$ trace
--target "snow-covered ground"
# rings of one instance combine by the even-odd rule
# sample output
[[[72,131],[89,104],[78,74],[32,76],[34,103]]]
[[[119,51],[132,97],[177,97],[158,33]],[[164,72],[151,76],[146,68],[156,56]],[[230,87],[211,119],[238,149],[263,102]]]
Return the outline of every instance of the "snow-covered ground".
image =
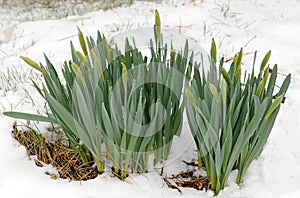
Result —
[[[212,36],[216,40],[219,54],[229,58],[239,51],[239,47],[244,47],[244,52],[251,52],[258,50],[257,62],[259,63],[266,52],[272,49],[271,65],[278,64],[280,74],[292,73],[292,80],[285,103],[282,107],[268,142],[260,158],[253,163],[249,169],[244,182],[240,187],[234,183],[236,172],[232,173],[227,187],[220,193],[219,197],[300,197],[300,124],[300,102],[299,98],[300,82],[300,11],[300,0],[266,0],[262,1],[254,0],[234,0],[196,1],[192,3],[182,0],[166,0],[159,4],[143,2],[136,2],[132,5],[109,10],[105,12],[101,10],[80,16],[71,16],[57,20],[46,20],[27,22],[20,22],[14,19],[15,15],[7,16],[7,12],[0,12],[0,19],[5,19],[0,28],[0,111],[15,110],[36,113],[43,110],[43,102],[31,85],[29,78],[39,78],[18,57],[22,55],[28,56],[34,60],[43,62],[43,52],[48,56],[58,68],[63,61],[70,58],[69,43],[71,39],[79,47],[76,36],[78,26],[87,35],[95,36],[98,29],[110,39],[123,32],[131,29],[153,27],[155,9],[159,10],[163,27],[189,37],[209,52]],[[169,189],[155,170],[150,170],[148,174],[132,175],[124,182],[112,177],[109,173],[105,173],[92,180],[81,182],[77,182],[60,179],[52,180],[44,171],[55,172],[50,166],[38,167],[28,158],[24,147],[20,146],[11,136],[12,124],[14,120],[0,115],[0,197],[32,198],[39,197],[71,197],[75,198],[92,197],[183,197],[176,190]],[[166,163],[166,173],[171,174],[187,168],[180,160],[190,160],[196,157],[187,122],[185,119],[182,136],[176,139],[169,159]],[[182,189],[184,197],[213,197],[213,192],[203,192],[190,189]],[[246,55],[243,63],[250,63],[253,55]],[[284,75],[279,75],[278,81],[284,80]],[[40,125],[39,129],[44,130],[45,125]]]

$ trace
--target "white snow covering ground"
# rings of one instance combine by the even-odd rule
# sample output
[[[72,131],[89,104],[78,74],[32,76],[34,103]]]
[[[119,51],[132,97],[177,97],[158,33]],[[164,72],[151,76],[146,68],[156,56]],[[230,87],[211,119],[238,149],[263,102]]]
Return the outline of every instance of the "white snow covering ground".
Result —
[[[211,37],[215,38],[219,54],[229,58],[239,51],[239,47],[244,47],[244,52],[253,52],[258,49],[257,67],[267,51],[272,49],[271,65],[278,64],[280,74],[278,78],[280,83],[284,78],[284,74],[292,73],[292,81],[287,94],[287,98],[278,116],[273,130],[262,154],[250,167],[243,184],[239,186],[235,184],[236,171],[232,173],[227,186],[218,197],[241,197],[245,198],[258,197],[300,197],[300,110],[299,92],[300,88],[300,0],[225,0],[203,1],[166,0],[159,4],[146,2],[136,2],[130,6],[125,6],[105,11],[100,10],[80,16],[71,16],[57,20],[45,20],[25,22],[17,22],[11,16],[11,23],[0,26],[0,112],[12,110],[36,113],[43,113],[43,102],[31,85],[30,77],[37,79],[38,75],[19,59],[20,55],[28,56],[34,60],[43,62],[43,53],[50,57],[55,66],[60,67],[63,61],[70,58],[69,43],[71,39],[78,49],[77,34],[77,25],[87,35],[95,36],[98,29],[111,39],[116,35],[128,30],[139,28],[153,27],[155,9],[159,10],[163,27],[189,37],[209,52]],[[60,179],[52,180],[44,171],[55,173],[55,169],[50,166],[38,167],[28,158],[25,148],[15,141],[11,135],[13,119],[5,117],[1,114],[0,119],[0,197],[21,198],[38,198],[65,197],[80,198],[115,197],[212,197],[214,193],[198,191],[191,189],[182,189],[183,195],[167,187],[159,175],[159,170],[150,170],[148,174],[132,175],[124,181],[115,178],[109,173],[105,173],[92,180],[79,182]],[[195,148],[185,119],[181,138],[176,138],[169,159],[165,165],[165,172],[170,175],[187,168],[181,161],[196,158]],[[253,55],[246,55],[243,62],[245,66],[252,61]],[[47,124],[39,124],[39,130],[44,131]],[[10,17],[0,13],[0,19],[6,19]]]

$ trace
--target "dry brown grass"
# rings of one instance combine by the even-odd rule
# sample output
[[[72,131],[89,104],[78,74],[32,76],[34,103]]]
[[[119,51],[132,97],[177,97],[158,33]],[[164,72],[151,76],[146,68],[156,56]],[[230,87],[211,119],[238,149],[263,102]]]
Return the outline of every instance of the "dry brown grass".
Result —
[[[100,175],[92,160],[87,164],[83,164],[81,159],[78,153],[67,145],[58,140],[51,142],[47,141],[43,136],[30,128],[24,131],[18,130],[16,124],[14,124],[12,133],[15,139],[22,145],[26,148],[28,155],[35,155],[39,161],[36,160],[35,163],[38,166],[42,166],[42,162],[48,164],[50,164],[57,169],[60,178],[68,179],[73,180],[85,180],[92,179]],[[48,174],[52,177],[55,178],[54,176],[47,172],[45,173]]]

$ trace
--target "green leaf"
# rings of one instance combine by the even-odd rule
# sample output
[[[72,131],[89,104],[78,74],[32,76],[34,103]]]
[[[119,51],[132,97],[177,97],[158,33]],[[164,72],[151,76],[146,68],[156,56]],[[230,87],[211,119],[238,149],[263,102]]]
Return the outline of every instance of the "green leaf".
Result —
[[[260,67],[260,72],[263,72],[265,67],[267,64],[270,58],[271,54],[271,50],[269,51],[268,51],[264,58],[263,59],[263,60]]]
[[[95,61],[100,74],[100,78],[103,82],[105,78],[104,79],[104,75],[101,62],[100,60],[93,50],[92,49],[91,54],[92,56]]]
[[[161,23],[159,13],[157,9],[155,11],[155,25],[156,27],[160,27],[161,25]]]
[[[80,29],[78,28],[77,27],[78,31],[78,36],[81,47],[85,56],[89,55],[88,54],[88,53],[85,40],[83,35]]]
[[[83,55],[78,51],[76,49],[75,53],[77,57],[78,57],[81,62],[85,62],[85,58],[84,55]]]
[[[211,57],[214,63],[215,65],[217,61],[217,52],[216,45],[214,39],[215,38],[212,38],[211,51]]]
[[[279,91],[278,94],[279,95],[285,95],[290,84],[291,80],[291,74],[289,74],[285,79],[281,86]]]
[[[122,76],[123,84],[125,92],[127,92],[127,87],[128,79],[128,75],[126,65],[122,62],[121,61],[122,67]]]
[[[263,91],[265,86],[264,84],[264,80],[262,79],[259,83],[256,90],[255,95],[259,97]]]
[[[263,77],[259,83],[257,89],[255,93],[256,96],[259,96],[264,93],[266,84],[268,79],[269,73],[269,68],[267,67],[264,73]]]
[[[275,65],[272,70],[270,78],[268,84],[267,89],[267,93],[265,94],[269,97],[271,97],[273,93],[274,90],[277,77],[277,65]]]
[[[85,82],[85,80],[81,71],[79,67],[75,62],[71,62],[72,69],[73,69],[77,76],[78,78],[79,76],[79,79],[83,82]]]
[[[241,48],[238,54],[237,60],[237,64],[239,68],[241,65],[242,58],[243,54],[243,48]]]
[[[14,118],[19,119],[30,120],[34,121],[47,122],[58,124],[59,123],[55,118],[51,117],[49,117],[38,115],[28,113],[16,112],[9,111],[7,112],[3,112],[3,115]]]
[[[223,67],[220,67],[219,69],[223,77],[226,81],[229,87],[231,87],[231,83],[232,84],[228,73],[227,72]]]
[[[278,96],[270,106],[265,115],[264,119],[268,119],[270,116],[275,110],[275,109],[279,107],[282,101],[283,97],[283,95],[279,95],[281,96]]]
[[[209,86],[211,92],[217,103],[219,103],[220,102],[219,95],[217,88],[214,86],[216,85],[210,84],[210,88]]]
[[[195,98],[193,94],[190,90],[189,88],[185,88],[185,95],[186,95],[188,99],[194,107],[195,109],[197,106],[197,104]]]
[[[103,35],[102,43],[103,43],[104,48],[106,57],[109,64],[112,62],[112,59],[110,51],[111,50],[109,45],[105,36]]]
[[[237,82],[240,79],[241,75],[241,62],[243,54],[243,49],[241,48],[239,53],[238,54],[234,56],[234,77],[235,75]]]
[[[53,97],[47,93],[45,93],[46,99],[51,109],[55,109],[56,115],[58,116],[60,123],[61,125],[61,123],[68,127],[72,132],[84,142],[87,143],[87,147],[89,145],[91,145],[90,140],[90,139],[86,134],[79,123],[77,121],[69,111]]]
[[[221,92],[222,100],[224,104],[226,104],[226,100],[227,90],[227,85],[226,81],[222,76],[221,81],[220,88]]]
[[[158,10],[155,10],[155,35],[158,43],[160,43],[161,37],[161,23],[159,14]]]
[[[35,62],[27,57],[21,56],[19,57],[29,65],[35,69],[39,71],[44,75],[46,74],[44,73],[46,73],[44,69],[43,69]]]

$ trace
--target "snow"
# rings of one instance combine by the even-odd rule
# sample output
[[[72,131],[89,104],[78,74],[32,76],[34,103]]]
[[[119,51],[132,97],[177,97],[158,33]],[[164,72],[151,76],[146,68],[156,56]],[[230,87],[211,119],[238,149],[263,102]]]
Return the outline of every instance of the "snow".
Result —
[[[264,55],[268,50],[272,49],[271,65],[278,64],[280,74],[292,73],[292,81],[287,94],[286,102],[282,106],[269,140],[262,154],[250,167],[243,184],[239,186],[234,183],[236,172],[232,173],[227,187],[220,193],[219,197],[300,197],[300,133],[299,95],[300,85],[300,59],[299,55],[300,49],[300,0],[269,0],[261,1],[253,0],[205,1],[196,1],[192,3],[182,0],[166,0],[159,4],[147,2],[136,2],[132,5],[119,7],[105,12],[101,10],[80,16],[75,16],[54,20],[27,21],[14,20],[15,13],[0,11],[0,18],[5,20],[0,27],[0,72],[4,74],[10,69],[15,68],[25,72],[30,68],[19,59],[20,55],[28,56],[34,60],[43,62],[43,52],[47,55],[56,67],[62,66],[63,61],[70,58],[69,43],[71,39],[78,49],[79,45],[76,37],[78,25],[85,35],[95,36],[98,29],[110,39],[114,39],[123,48],[122,40],[119,36],[122,32],[139,28],[148,28],[152,30],[154,19],[154,9],[159,10],[163,27],[175,34],[189,37],[209,52],[212,36],[216,41],[219,55],[223,55],[228,58],[238,52],[240,47],[244,47],[244,52],[253,52],[258,49],[257,64],[261,61]],[[79,182],[60,179],[52,180],[44,171],[55,172],[51,166],[37,167],[32,160],[28,160],[25,148],[21,146],[12,138],[11,134],[13,119],[0,115],[0,197],[22,197],[26,198],[43,197],[47,198],[54,197],[119,197],[123,196],[150,197],[183,197],[176,190],[168,189],[155,169],[151,170],[146,174],[132,175],[124,182],[112,177],[110,173],[105,173],[92,180]],[[16,74],[18,78],[4,90],[0,82],[0,111],[15,110],[35,113],[43,110],[43,102],[31,85],[27,75]],[[170,157],[165,164],[165,171],[169,174],[176,173],[187,167],[180,160],[190,160],[197,157],[186,119],[185,118],[182,137],[175,138]],[[203,192],[190,189],[182,189],[184,197],[213,197],[213,192]],[[251,68],[252,54],[246,56],[243,62],[246,69]],[[279,83],[285,78],[282,74],[278,76]],[[45,124],[40,124],[38,129],[45,130]],[[145,34],[139,34],[140,38],[145,38]]]

